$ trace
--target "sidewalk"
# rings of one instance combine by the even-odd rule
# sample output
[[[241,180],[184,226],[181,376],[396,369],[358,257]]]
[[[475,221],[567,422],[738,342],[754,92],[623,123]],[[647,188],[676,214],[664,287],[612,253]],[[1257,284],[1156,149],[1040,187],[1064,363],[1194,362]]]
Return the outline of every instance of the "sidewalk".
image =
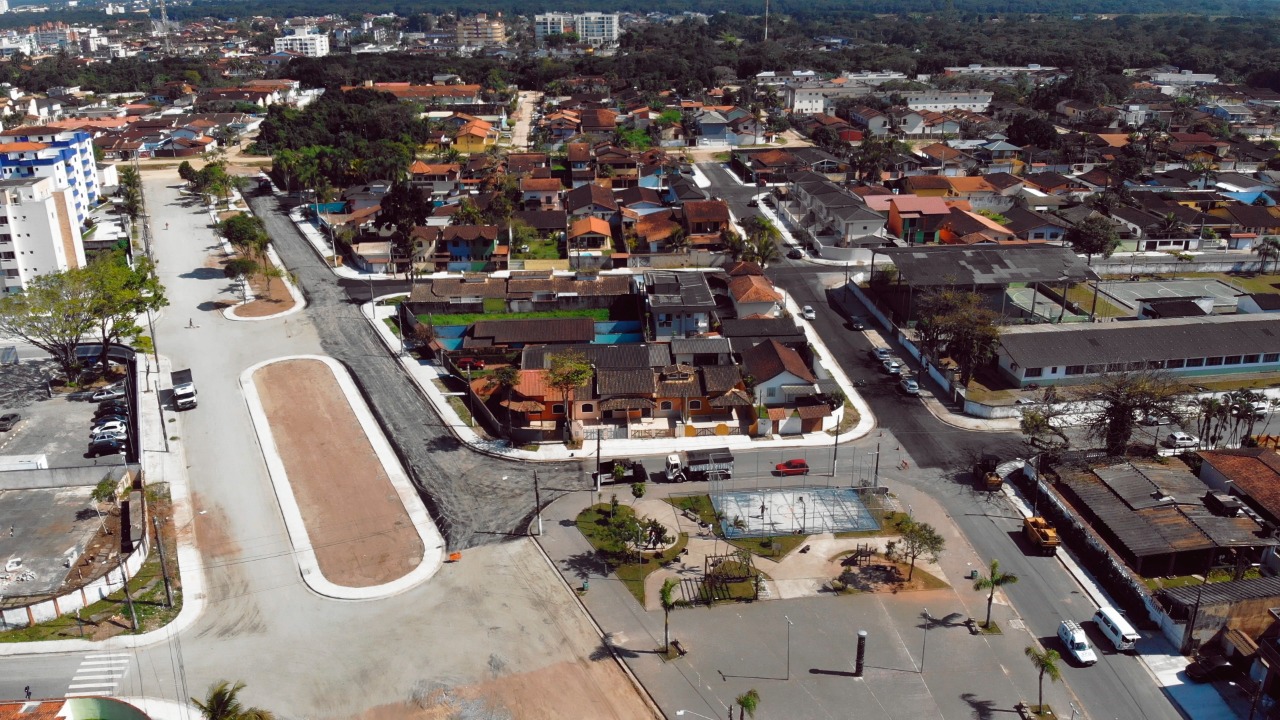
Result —
[[[1235,714],[1213,685],[1186,682],[1177,676],[1189,666],[1189,660],[1180,654],[1162,634],[1145,635],[1140,644],[1138,656],[1158,686],[1164,689],[1175,705],[1190,719],[1232,718]],[[1118,606],[1098,584],[1090,572],[1081,566],[1070,549],[1064,545],[1055,556],[1096,606]],[[1034,514],[1021,492],[1010,483],[1004,483],[1002,491],[1023,517],[1030,517]]]
[[[360,310],[392,354],[397,356],[407,372],[458,439],[479,452],[513,459],[535,461],[561,461],[592,454],[594,449],[571,450],[563,443],[543,444],[534,451],[511,447],[505,440],[494,440],[483,437],[463,421],[434,381],[449,375],[444,369],[427,361],[420,361],[402,351],[401,339],[395,335],[384,320],[395,315],[395,307],[379,304],[371,307],[367,302]],[[858,425],[834,439],[825,431],[797,437],[773,436],[769,439],[755,439],[742,435],[680,438],[678,444],[680,450],[712,449],[721,447],[764,450],[797,447],[826,447],[855,440],[869,434],[875,425],[875,417],[870,407],[855,390],[851,382],[825,346],[812,332],[807,332],[816,353],[830,371],[859,415]],[[673,451],[671,439],[607,439],[601,441],[600,453],[617,457],[665,455]],[[785,300],[791,312],[799,319],[799,309],[789,297]],[[807,321],[798,320],[803,328],[811,330]]]
[[[182,609],[171,623],[152,631],[135,635],[119,635],[100,641],[71,639],[18,643],[0,643],[0,656],[22,656],[52,653],[97,652],[142,647],[167,641],[192,625],[203,611],[206,599],[204,567],[197,548],[195,534],[192,530],[194,520],[188,479],[182,427],[166,426],[165,415],[172,419],[181,415],[160,408],[160,393],[170,385],[168,378],[172,368],[168,358],[161,356],[158,367],[152,355],[140,355],[137,364],[140,391],[138,397],[141,456],[145,485],[149,487],[162,483],[168,484],[173,511],[173,526],[177,535],[177,566],[182,595]]]
[[[921,372],[921,366],[908,353],[899,351],[894,342],[886,338],[874,319],[868,316],[864,307],[850,291],[838,287],[831,294],[833,302],[846,314],[867,317],[868,329],[864,331],[873,346],[889,348],[900,362],[911,369],[916,380],[923,380],[919,397],[924,406],[940,421],[957,428],[966,430],[994,432],[1020,432],[1020,418],[983,418],[967,415],[958,406],[942,401],[942,389],[932,378]]]

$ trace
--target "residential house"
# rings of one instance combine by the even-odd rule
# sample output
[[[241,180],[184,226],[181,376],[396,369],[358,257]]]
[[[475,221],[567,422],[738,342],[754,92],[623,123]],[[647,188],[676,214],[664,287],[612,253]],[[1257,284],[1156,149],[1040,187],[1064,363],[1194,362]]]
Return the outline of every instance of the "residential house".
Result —
[[[686,365],[702,366],[731,365],[732,348],[729,339],[724,337],[695,337],[693,338],[673,338],[669,344],[672,357],[675,363]]]
[[[608,255],[611,251],[613,246],[612,231],[608,222],[597,217],[588,215],[574,219],[569,226],[566,238],[567,253],[571,260],[576,257]]]
[[[803,164],[792,152],[773,149],[761,151],[736,151],[732,153],[731,166],[746,183],[761,185],[786,183],[788,175],[804,168]]]
[[[1280,294],[1270,293],[1246,293],[1237,297],[1237,312],[1242,314],[1253,313],[1275,313],[1280,312]]]
[[[716,307],[715,301],[704,272],[653,270],[644,273],[644,285],[654,337],[659,341],[665,341],[671,338],[704,335],[709,332]]]
[[[1054,217],[1017,206],[1014,206],[1000,212],[1008,221],[1002,224],[1019,239],[1031,241],[1062,242],[1069,227],[1066,223]]]
[[[551,318],[532,320],[487,320],[474,322],[466,332],[462,346],[465,351],[483,348],[521,349],[528,345],[541,344],[564,345],[593,342],[595,335],[595,324],[590,318]]]
[[[912,175],[901,179],[900,184],[903,193],[920,197],[934,197],[943,198],[951,195],[952,187],[947,177],[939,175]]]
[[[681,218],[685,233],[693,247],[719,249],[724,243],[722,232],[730,227],[730,215],[727,203],[722,200],[686,201],[681,208]]]
[[[898,195],[894,196],[870,196],[865,199],[870,209],[887,214],[886,229],[893,236],[906,241],[910,244],[931,243],[939,241],[938,229],[942,222],[950,217],[951,207],[942,197],[922,197],[914,195]]]
[[[541,239],[561,240],[567,229],[567,218],[564,210],[547,210],[519,210],[512,213],[512,220],[524,223],[534,230]]]
[[[727,289],[738,318],[757,317],[774,317],[781,313],[783,299],[781,295],[765,277],[758,275],[741,275],[728,280]]]
[[[617,119],[618,115],[615,111],[607,109],[587,109],[580,113],[579,133],[590,135],[594,134],[612,137],[617,129]]]
[[[1017,240],[1013,232],[991,219],[973,212],[963,210],[957,207],[951,207],[950,216],[939,225],[939,239],[946,244],[978,244],[1011,242]]]
[[[1033,187],[1047,194],[1061,196],[1074,196],[1081,199],[1090,193],[1090,189],[1073,179],[1055,172],[1041,172],[1022,176],[1024,182],[1028,187]]]
[[[571,178],[571,186],[575,188],[594,182],[596,175],[591,147],[588,143],[566,143],[566,160],[568,164]]]
[[[562,210],[561,193],[564,188],[560,180],[556,178],[522,177],[519,182],[519,189],[521,193],[523,208],[531,210]]]
[[[409,167],[409,183],[412,187],[416,187],[427,191],[434,196],[445,196],[456,191],[460,187],[461,165],[454,163],[429,164],[416,159]]]
[[[935,174],[947,176],[965,176],[970,171],[978,167],[977,159],[960,150],[942,143],[934,143],[917,149],[916,153],[926,160],[928,171]]]
[[[973,210],[987,210],[997,212],[1003,212],[1014,205],[1014,198],[1001,193],[996,187],[987,182],[985,178],[977,176],[965,176],[961,177],[946,177],[949,187],[948,198],[956,198],[967,201]]]
[[[493,125],[485,121],[477,119],[469,122],[459,128],[453,138],[450,147],[459,152],[465,154],[482,153],[489,147],[496,143],[498,134]]]
[[[591,183],[577,187],[565,193],[563,200],[564,207],[572,219],[587,216],[594,217],[607,222],[612,222],[618,212],[618,205],[613,192],[607,188],[595,183]]]
[[[442,229],[440,238],[437,243],[436,262],[438,269],[474,269],[477,263],[481,265],[496,264],[500,269],[505,268],[508,247],[499,243],[500,229],[496,226],[474,225],[449,225]]]

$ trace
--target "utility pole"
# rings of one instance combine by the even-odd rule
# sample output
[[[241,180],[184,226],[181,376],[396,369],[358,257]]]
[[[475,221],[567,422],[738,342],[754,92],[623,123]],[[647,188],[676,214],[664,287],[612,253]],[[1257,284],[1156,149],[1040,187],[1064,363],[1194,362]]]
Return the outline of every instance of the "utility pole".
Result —
[[[543,534],[543,528],[541,512],[540,495],[539,480],[537,471],[535,469],[533,476],[534,480],[535,502],[535,511],[537,516],[538,534],[540,538]]]
[[[125,571],[123,560],[123,554],[117,555],[118,565],[122,581],[122,585],[132,621],[132,629],[136,632],[138,629],[138,622],[135,609],[133,604],[128,586],[128,577]],[[121,531],[124,532],[124,527]]]
[[[601,493],[601,435],[602,427],[597,425],[596,432],[597,439],[596,458],[596,468],[595,472],[596,482],[596,492]]]
[[[830,476],[836,478],[839,435],[840,423],[837,422],[833,439],[833,451],[832,468]]]
[[[153,515],[152,519],[156,537],[157,548],[159,555],[163,581],[166,595],[166,607],[173,607],[173,599],[172,590],[166,563],[163,542],[157,517]]]
[[[873,481],[873,488],[878,488],[880,457],[880,444],[878,441],[875,456],[875,463]]]

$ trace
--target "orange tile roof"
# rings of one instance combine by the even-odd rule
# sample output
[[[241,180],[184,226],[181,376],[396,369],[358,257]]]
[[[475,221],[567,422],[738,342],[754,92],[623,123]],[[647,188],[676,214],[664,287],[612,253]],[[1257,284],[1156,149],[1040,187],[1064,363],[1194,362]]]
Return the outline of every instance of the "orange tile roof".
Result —
[[[776,302],[780,301],[781,297],[768,280],[761,276],[753,275],[739,275],[731,280],[728,284],[728,290],[736,301],[746,303]]]
[[[594,216],[587,216],[574,221],[570,227],[568,234],[569,238],[577,237],[585,234],[594,233],[602,235],[606,237],[612,237],[612,232],[609,223],[606,221]]]
[[[46,143],[32,142],[15,142],[0,144],[0,152],[12,152],[33,151],[46,149],[50,146]]]

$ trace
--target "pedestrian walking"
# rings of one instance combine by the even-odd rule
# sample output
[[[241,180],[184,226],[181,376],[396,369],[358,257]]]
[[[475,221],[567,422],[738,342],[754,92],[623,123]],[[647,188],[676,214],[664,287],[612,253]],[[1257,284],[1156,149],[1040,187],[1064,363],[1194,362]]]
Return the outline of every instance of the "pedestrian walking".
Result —
[[[32,692],[29,685],[24,688],[25,695],[25,699],[30,700],[32,696]]]
[[[165,227],[166,230],[170,229],[169,228],[169,224],[170,223],[166,222]]]
[[[188,328],[195,328],[193,318],[189,318],[189,321]]]

